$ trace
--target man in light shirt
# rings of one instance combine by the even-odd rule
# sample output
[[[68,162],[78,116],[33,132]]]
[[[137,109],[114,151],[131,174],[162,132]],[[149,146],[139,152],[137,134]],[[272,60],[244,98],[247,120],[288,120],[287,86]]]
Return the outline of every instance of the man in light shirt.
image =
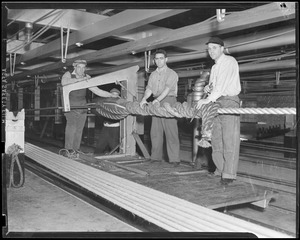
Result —
[[[208,52],[210,56],[215,62],[211,70],[209,84],[204,88],[204,92],[209,94],[206,99],[200,99],[195,108],[200,109],[203,104],[207,104],[211,102],[219,102],[222,108],[240,108],[240,100],[238,96],[241,90],[238,64],[234,57],[230,56],[224,54],[224,43],[219,37],[213,37],[206,43],[208,46]],[[211,144],[212,144],[212,158],[216,167],[216,171],[211,175],[216,176],[221,176],[221,184],[226,185],[232,182],[236,179],[239,158],[240,142],[240,116],[236,114],[220,114],[215,117],[213,124]]]
[[[178,76],[176,72],[167,66],[167,60],[168,60],[166,52],[162,49],[158,49],[154,54],[154,60],[157,67],[156,70],[151,73],[146,90],[142,99],[140,103],[140,107],[143,108],[146,103],[147,105],[147,99],[153,94],[154,99],[152,103],[157,107],[161,105],[166,102],[172,106],[177,102],[178,80]],[[176,167],[180,165],[180,158],[179,154],[180,150],[180,145],[178,133],[177,119],[173,118],[166,118],[153,116],[150,134],[152,147],[151,152],[151,161],[162,161],[163,154],[164,133],[166,137],[167,155],[168,153],[169,163]]]

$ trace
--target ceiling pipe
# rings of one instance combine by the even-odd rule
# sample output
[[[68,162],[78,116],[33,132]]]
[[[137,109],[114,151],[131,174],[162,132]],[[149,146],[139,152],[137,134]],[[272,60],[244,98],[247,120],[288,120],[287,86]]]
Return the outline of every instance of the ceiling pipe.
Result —
[[[260,63],[253,63],[241,64],[239,65],[239,69],[240,73],[245,72],[261,71],[274,70],[296,68],[296,63],[295,59],[291,59],[293,60],[285,60],[268,62]],[[193,70],[191,71],[181,71],[177,72],[179,78],[192,77],[196,76],[200,76],[200,72],[203,70]]]
[[[266,48],[277,47],[286,45],[295,44],[295,28],[291,27],[287,27],[274,30],[270,30],[258,33],[256,35],[250,34],[245,37],[232,38],[224,39],[225,47],[228,46],[228,53],[232,54],[240,52],[257,50]],[[100,75],[105,73],[110,72],[116,71],[130,66],[139,65],[140,68],[144,67],[144,58],[143,60],[132,63],[117,66],[98,69],[92,69],[86,72],[91,75]],[[187,54],[179,56],[168,56],[168,63],[172,63],[191,60],[208,58],[207,52],[191,54]],[[185,71],[179,72],[180,77],[199,76],[201,70],[197,70],[193,71]],[[246,64],[241,64],[240,67],[240,72],[245,68]],[[270,63],[270,65],[265,64],[272,69],[277,69],[270,67],[275,63]],[[259,66],[255,66],[255,71],[259,67],[264,65],[260,63]],[[58,79],[54,79],[52,80],[48,79],[44,81],[58,81]],[[268,38],[268,37],[275,35],[273,38]],[[295,60],[294,63],[289,64],[295,66]],[[264,39],[258,42],[257,39]],[[248,71],[252,71],[250,66]],[[283,65],[279,68],[285,68]],[[278,34],[286,33],[282,35],[278,35]],[[234,45],[242,44],[238,46],[234,46]],[[243,65],[242,70],[241,67]]]
[[[29,43],[31,40],[32,34],[33,24],[29,22],[26,22],[25,25],[25,37],[26,43]]]
[[[285,29],[281,29],[273,32],[268,31],[268,33],[263,33],[253,36],[253,33],[250,37],[238,38],[234,40],[232,38],[228,39],[224,39],[225,45],[225,51],[230,54],[241,52],[257,50],[266,48],[277,47],[285,45],[296,44],[295,29],[290,30],[286,31]],[[168,56],[168,63],[178,62],[183,61],[206,58],[208,57],[208,54],[205,50],[204,52],[193,54],[188,54],[180,56]],[[286,32],[285,34],[274,37],[267,39],[263,39],[271,35],[276,35],[281,33]],[[256,40],[260,38],[264,40],[254,42],[256,38]],[[240,44],[242,45],[237,46],[233,46]],[[246,43],[250,41],[252,43]],[[245,44],[241,44],[244,42]]]
[[[249,34],[245,36],[236,38],[232,38],[224,39],[225,47],[229,45],[228,50],[230,54],[241,52],[249,51],[258,50],[266,48],[277,47],[286,45],[295,44],[295,28],[291,27],[280,28],[280,29],[264,31],[255,35],[253,34]],[[98,75],[126,68],[132,66],[137,65],[141,68],[144,67],[144,59],[133,63],[98,69],[92,69],[86,72],[92,75]],[[206,51],[200,53],[182,54],[179,56],[174,56],[170,55],[168,58],[168,63],[180,62],[198,59],[204,59],[209,57]],[[273,35],[277,35],[278,36],[271,38],[267,38]],[[261,38],[265,40],[258,41],[256,40]],[[238,46],[233,46],[242,43],[246,43]],[[284,33],[283,35],[278,35]],[[200,40],[203,41],[203,39]]]

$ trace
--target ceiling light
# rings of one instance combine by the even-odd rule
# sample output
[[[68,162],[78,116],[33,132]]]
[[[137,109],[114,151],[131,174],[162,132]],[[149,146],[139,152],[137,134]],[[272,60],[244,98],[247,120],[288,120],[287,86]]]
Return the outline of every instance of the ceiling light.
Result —
[[[76,42],[76,46],[80,47],[83,46],[83,43],[78,42],[77,44]]]

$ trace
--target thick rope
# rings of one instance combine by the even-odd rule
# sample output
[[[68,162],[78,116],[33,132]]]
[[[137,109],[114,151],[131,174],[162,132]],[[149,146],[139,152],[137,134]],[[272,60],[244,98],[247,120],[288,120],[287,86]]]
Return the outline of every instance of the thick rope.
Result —
[[[6,154],[11,157],[10,174],[9,179],[10,179],[9,183],[9,187],[14,186],[12,187],[18,188],[22,186],[24,182],[24,175],[22,167],[19,160],[18,155],[22,149],[20,146],[15,143],[8,147]],[[15,164],[17,164],[20,174],[20,180],[18,184],[15,184],[14,179],[14,170]]]
[[[220,108],[220,104],[217,102],[204,105],[198,110],[193,106],[190,105],[186,102],[181,103],[177,102],[172,106],[168,103],[163,103],[162,105],[149,103],[142,109],[137,101],[130,102],[123,99],[109,98],[99,98],[95,99],[96,107],[96,113],[110,119],[120,120],[124,118],[129,114],[133,115],[154,116],[169,118],[202,118],[202,127],[201,131],[202,137],[198,144],[200,146],[206,148],[210,146],[211,135],[213,122],[214,117],[218,114],[296,114],[296,108]]]
[[[139,102],[130,102],[123,99],[113,99],[96,99],[96,103],[98,107],[96,109],[96,113],[107,118],[118,120],[125,118],[129,114],[133,115],[154,116],[169,118],[191,118],[193,117],[202,118],[202,137],[198,144],[199,146],[203,147],[207,147],[211,146],[209,142],[211,139],[211,135],[213,120],[216,115],[220,105],[219,103],[211,103],[204,105],[198,110],[190,106],[187,102],[181,103],[177,102],[172,106],[168,103],[163,103],[163,105],[155,104],[150,103],[143,108],[140,108]]]
[[[218,111],[219,114],[277,114],[291,114],[296,115],[296,108],[222,108],[218,109]]]

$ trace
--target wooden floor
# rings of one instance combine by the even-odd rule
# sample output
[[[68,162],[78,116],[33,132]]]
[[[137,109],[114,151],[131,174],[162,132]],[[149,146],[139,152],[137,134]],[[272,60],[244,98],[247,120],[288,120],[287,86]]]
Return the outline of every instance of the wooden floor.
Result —
[[[261,200],[275,198],[276,196],[276,192],[271,192],[262,187],[243,182],[237,180],[225,187],[220,184],[220,177],[210,177],[206,170],[199,171],[186,164],[182,164],[176,167],[166,162],[156,162],[144,161],[132,164],[128,163],[128,159],[124,160],[127,164],[122,164],[122,160],[118,160],[114,159],[109,161],[114,161],[120,164],[129,166],[136,169],[150,173],[148,176],[144,176],[138,173],[134,173],[120,168],[115,168],[108,171],[116,175],[143,185],[189,201],[208,208],[212,209],[244,203],[255,202]],[[88,164],[88,160],[84,161]]]

